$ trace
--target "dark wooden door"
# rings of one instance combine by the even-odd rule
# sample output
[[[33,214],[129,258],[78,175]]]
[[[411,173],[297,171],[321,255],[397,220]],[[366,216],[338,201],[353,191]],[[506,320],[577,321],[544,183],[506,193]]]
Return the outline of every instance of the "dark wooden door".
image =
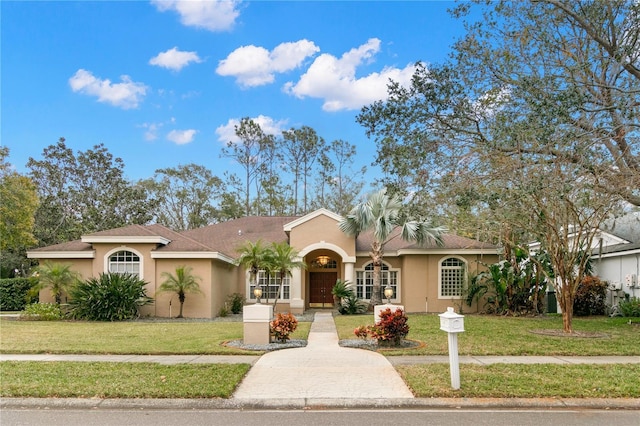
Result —
[[[333,297],[331,291],[337,280],[337,272],[310,272],[310,293],[309,302],[311,307],[333,307]]]

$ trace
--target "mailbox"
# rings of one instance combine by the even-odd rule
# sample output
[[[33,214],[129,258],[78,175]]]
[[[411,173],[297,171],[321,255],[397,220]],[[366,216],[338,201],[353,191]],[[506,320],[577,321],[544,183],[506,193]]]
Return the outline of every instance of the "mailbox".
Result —
[[[450,333],[457,333],[464,332],[464,316],[454,312],[454,308],[448,307],[446,312],[439,314],[440,320],[440,330]]]

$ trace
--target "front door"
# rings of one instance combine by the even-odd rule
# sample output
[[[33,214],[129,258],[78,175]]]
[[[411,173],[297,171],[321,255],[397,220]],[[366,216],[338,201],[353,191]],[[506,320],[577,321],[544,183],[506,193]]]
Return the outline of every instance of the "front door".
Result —
[[[309,306],[312,307],[327,307],[325,308],[333,307],[333,296],[331,291],[337,280],[337,272],[310,272],[310,289]]]

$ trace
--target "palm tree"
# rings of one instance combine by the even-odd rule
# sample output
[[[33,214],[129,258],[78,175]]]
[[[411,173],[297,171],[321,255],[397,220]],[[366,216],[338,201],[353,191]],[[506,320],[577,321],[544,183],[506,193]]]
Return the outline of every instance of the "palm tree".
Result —
[[[271,270],[278,273],[279,283],[278,292],[276,293],[273,305],[274,309],[275,309],[279,296],[283,286],[283,282],[286,276],[292,276],[292,270],[296,268],[306,268],[306,264],[301,260],[300,261],[298,251],[285,242],[273,243],[268,257],[271,268]]]
[[[67,264],[53,263],[46,260],[43,264],[36,268],[36,275],[38,278],[38,284],[33,288],[34,292],[38,292],[44,288],[49,288],[53,297],[58,305],[61,304],[61,299],[62,293],[68,291],[78,278],[78,274],[71,270],[71,265]]]
[[[375,305],[382,304],[380,278],[380,273],[385,244],[399,235],[403,240],[423,245],[432,241],[439,245],[443,244],[441,236],[446,229],[442,227],[432,227],[427,222],[408,219],[400,215],[402,203],[398,195],[388,196],[385,188],[368,196],[367,200],[354,207],[348,215],[339,223],[339,227],[345,234],[357,237],[361,232],[371,231],[373,235],[370,254],[373,264],[373,289],[369,307],[370,311]],[[402,228],[400,233],[394,232],[398,227]]]
[[[175,271],[175,275],[168,272],[163,272],[161,276],[165,278],[165,280],[159,288],[158,292],[172,292],[177,294],[180,302],[180,308],[178,318],[183,318],[183,307],[186,297],[186,293],[198,293],[202,294],[198,282],[200,278],[192,274],[192,268],[187,266],[178,266]]]
[[[257,277],[260,270],[270,270],[268,261],[270,249],[264,246],[261,240],[259,240],[253,244],[251,241],[246,241],[244,245],[237,250],[240,255],[236,262],[236,264],[245,268],[250,273],[250,286],[254,288],[257,286]]]

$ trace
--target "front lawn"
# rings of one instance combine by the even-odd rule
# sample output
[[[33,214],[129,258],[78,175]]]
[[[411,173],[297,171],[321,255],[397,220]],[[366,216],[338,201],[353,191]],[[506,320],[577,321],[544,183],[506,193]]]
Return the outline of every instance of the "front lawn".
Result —
[[[448,364],[423,364],[396,367],[399,372],[416,397],[430,398],[437,397],[498,398],[640,398],[640,364],[626,365],[622,364],[598,365],[516,364],[498,364],[488,365],[460,364],[460,390],[452,390],[451,385],[449,368]]]
[[[0,397],[109,398],[229,398],[250,368],[250,364],[190,364],[164,365],[152,363],[67,362],[8,362],[0,362],[0,375],[2,379],[0,390]]]
[[[502,317],[483,315],[464,315],[464,332],[458,335],[459,355],[496,355],[511,356],[534,355],[592,356],[613,355],[640,355],[640,326],[628,324],[629,319],[618,317],[613,318],[605,317],[574,318],[573,325],[576,331],[606,334],[602,338],[555,337],[531,333],[536,330],[562,330],[562,317],[557,315],[542,317]],[[447,333],[439,329],[439,318],[437,314],[414,314],[408,313],[408,322],[410,329],[407,338],[425,343],[422,347],[414,349],[384,351],[385,355],[448,355]],[[335,320],[340,339],[355,339],[354,330],[357,326],[374,324],[373,314],[352,316],[336,316]]]
[[[224,346],[225,341],[242,339],[243,322],[101,322],[65,321],[25,321],[0,319],[0,352],[7,353],[99,354],[208,354],[212,355],[255,354],[259,352]],[[310,328],[311,322],[299,322],[297,330],[292,334],[291,339],[306,339]]]

